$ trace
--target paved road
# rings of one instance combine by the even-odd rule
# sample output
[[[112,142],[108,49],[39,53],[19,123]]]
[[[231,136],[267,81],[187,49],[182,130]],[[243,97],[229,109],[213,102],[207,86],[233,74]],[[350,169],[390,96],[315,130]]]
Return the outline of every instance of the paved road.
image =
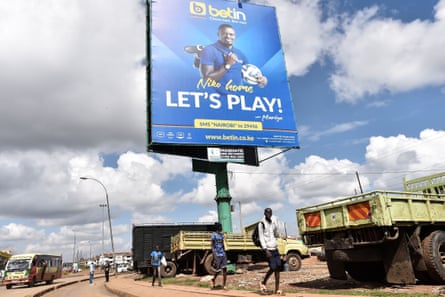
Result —
[[[64,286],[67,284],[79,283],[86,284],[88,283],[84,281],[88,278],[84,275],[77,275],[79,276],[65,277],[54,280],[53,284],[49,285],[42,283],[37,284],[33,287],[29,288],[26,286],[14,286],[10,289],[8,289],[4,286],[0,286],[0,297],[24,297],[35,296],[39,295],[42,296],[42,292],[50,291]],[[100,274],[99,277],[103,283],[103,277],[100,278]],[[117,296],[115,295],[107,295],[110,296]],[[63,296],[62,294],[58,296]]]
[[[14,286],[10,289],[7,290],[5,286],[0,286],[0,297],[16,297],[31,296],[35,294],[41,290],[44,285],[38,285],[38,286],[31,288],[29,288],[25,286]]]
[[[80,297],[78,296],[87,297],[114,297],[119,296],[112,293],[105,288],[102,278],[100,281],[95,281],[93,285],[90,285],[89,282],[83,282],[77,283],[59,288],[44,295],[44,297]]]
[[[218,296],[225,297],[258,297],[262,295],[257,292],[233,290],[223,291],[225,290],[210,290],[209,288],[173,285],[169,284],[162,287],[152,287],[150,283],[145,281],[137,281],[130,275],[120,275],[117,277],[110,277],[110,282],[105,283],[103,276],[95,279],[95,286],[90,286],[88,282],[88,277],[84,276],[71,278],[64,278],[56,280],[53,285],[40,285],[32,288],[22,287],[14,287],[8,290],[3,286],[0,287],[0,297],[32,297],[36,296],[51,297],[80,297],[110,297],[114,296],[125,297],[205,297],[214,297]],[[324,295],[301,293],[293,294],[289,292],[288,296],[305,297],[328,297],[332,296],[339,297],[348,297],[344,295]],[[64,285],[71,284],[68,286]]]

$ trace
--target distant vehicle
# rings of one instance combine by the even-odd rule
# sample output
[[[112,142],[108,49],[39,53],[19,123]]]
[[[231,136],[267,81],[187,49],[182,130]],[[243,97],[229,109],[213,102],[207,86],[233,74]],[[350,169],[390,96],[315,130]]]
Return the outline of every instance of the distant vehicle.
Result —
[[[150,253],[157,244],[160,248],[167,260],[167,265],[161,267],[161,275],[164,277],[174,277],[177,272],[190,272],[193,274],[200,274],[207,273],[212,274],[215,272],[212,266],[213,256],[211,249],[211,234],[215,227],[214,223],[208,224],[191,223],[187,224],[155,224],[137,225],[133,226],[133,253],[134,269],[142,273],[148,274],[151,266],[150,260]],[[258,247],[254,245],[251,236],[253,230],[258,222],[246,227],[244,233],[225,233],[225,245],[229,260],[232,265],[253,263],[267,260],[265,253]],[[302,241],[291,238],[279,239],[278,248],[281,254],[288,264],[291,271],[298,271],[301,267],[301,260],[310,256],[308,248]]]
[[[0,280],[3,279],[4,275],[4,271],[7,261],[11,256],[8,252],[2,251],[0,251]]]
[[[179,267],[186,267],[189,263],[193,263],[196,268],[202,272],[213,275],[215,272],[213,265],[213,254],[211,248],[211,232],[207,231],[181,231],[177,234],[172,236],[170,252],[172,255],[172,261]],[[258,221],[244,228],[244,233],[225,233],[224,244],[228,260],[233,266],[267,261],[267,257],[260,247],[256,246],[252,240],[252,232],[258,224]],[[298,271],[302,265],[302,259],[310,257],[309,249],[302,241],[295,238],[287,237],[277,239],[278,247],[279,252],[290,271]]]
[[[1,283],[9,289],[14,285],[27,285],[31,287],[40,282],[45,282],[48,284],[52,283],[54,280],[62,276],[62,255],[38,254],[20,254],[11,256],[6,265],[4,278]]]
[[[132,247],[133,261],[133,266],[135,271],[148,275],[150,273],[151,263],[150,254],[154,249],[157,244],[167,260],[167,266],[161,268],[161,273],[163,277],[170,277],[176,275],[177,267],[172,261],[172,254],[170,253],[171,237],[182,230],[193,231],[210,231],[214,229],[214,223],[173,223],[169,224],[149,224],[133,225],[132,235],[133,239]]]
[[[118,273],[127,272],[128,270],[128,265],[123,263],[119,264],[117,264],[117,271]]]

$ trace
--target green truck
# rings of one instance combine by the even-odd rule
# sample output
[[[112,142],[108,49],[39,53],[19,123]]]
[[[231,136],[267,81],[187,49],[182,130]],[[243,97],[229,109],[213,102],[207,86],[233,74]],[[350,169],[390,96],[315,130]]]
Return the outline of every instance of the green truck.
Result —
[[[358,281],[385,281],[392,284],[416,284],[416,281],[445,284],[445,172],[411,180],[404,180],[404,191],[373,191],[295,210],[300,234],[309,247],[323,247],[330,276],[335,279],[347,279],[347,275]]]
[[[170,252],[172,256],[172,261],[179,267],[188,269],[194,273],[203,273],[214,274],[214,268],[212,267],[213,257],[211,249],[211,232],[203,231],[182,231],[171,237],[171,245]],[[258,262],[266,261],[265,253],[258,247],[254,245],[251,234],[256,225],[256,223],[245,228],[245,233],[225,233],[225,247],[229,263],[233,265],[246,265]],[[301,260],[310,257],[309,249],[302,241],[294,238],[278,239],[280,253],[286,261],[291,271],[298,271],[301,267]]]

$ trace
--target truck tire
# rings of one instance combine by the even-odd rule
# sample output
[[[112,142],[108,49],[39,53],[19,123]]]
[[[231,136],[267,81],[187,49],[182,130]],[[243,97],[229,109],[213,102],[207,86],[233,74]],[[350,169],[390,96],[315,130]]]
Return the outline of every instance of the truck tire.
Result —
[[[216,271],[213,265],[213,261],[214,257],[213,258],[213,253],[209,253],[211,254],[208,254],[204,262],[204,268],[208,275],[213,275],[217,272]]]
[[[175,276],[177,272],[177,268],[175,264],[176,263],[170,262],[172,261],[167,261],[167,265],[165,266],[161,266],[161,276],[165,278],[174,277],[176,277]]]
[[[346,276],[345,266],[344,262],[336,260],[335,261],[334,255],[334,251],[332,250],[326,250],[325,253],[328,270],[331,278],[339,280],[347,280],[347,274]]]
[[[424,239],[423,238],[422,245],[424,255],[424,259],[427,269],[428,274],[433,281],[439,283],[445,283],[445,269],[443,261],[442,261],[445,256],[445,231],[435,231],[431,233]]]
[[[296,253],[289,253],[286,257],[286,262],[288,263],[290,272],[291,271],[296,271],[300,270],[301,266],[301,257]]]

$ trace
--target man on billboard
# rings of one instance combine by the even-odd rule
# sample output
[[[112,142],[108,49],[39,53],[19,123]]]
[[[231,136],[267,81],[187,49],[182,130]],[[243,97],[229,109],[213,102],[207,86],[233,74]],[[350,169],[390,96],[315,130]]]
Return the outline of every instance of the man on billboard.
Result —
[[[260,69],[252,64],[248,64],[247,58],[243,52],[234,46],[236,35],[235,29],[229,24],[222,24],[218,27],[217,34],[219,38],[216,42],[205,47],[201,46],[189,46],[185,47],[185,51],[191,53],[195,53],[199,61],[199,65],[201,76],[204,80],[219,86],[217,88],[220,93],[227,93],[227,84],[235,86],[241,86],[247,83],[251,85],[257,85],[264,88],[267,84],[267,77],[262,74]]]

